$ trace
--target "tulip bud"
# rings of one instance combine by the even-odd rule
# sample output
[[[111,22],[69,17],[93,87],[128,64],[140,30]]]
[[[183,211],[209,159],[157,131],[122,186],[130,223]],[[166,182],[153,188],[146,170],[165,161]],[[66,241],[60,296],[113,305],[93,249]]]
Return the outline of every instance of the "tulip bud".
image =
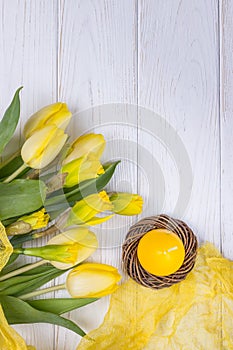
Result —
[[[91,133],[92,134],[89,134],[83,135],[74,141],[71,145],[70,149],[69,149],[66,157],[63,162],[63,164],[67,164],[75,159],[85,156],[86,156],[91,153],[96,157],[94,158],[100,159],[101,156],[105,148],[106,143],[104,137],[102,136],[104,135]]]
[[[64,165],[61,169],[61,173],[65,173],[66,175],[65,181],[64,183],[64,187],[70,187],[74,186],[83,181],[90,179],[95,178],[100,174],[104,173],[104,170],[99,160],[96,158],[92,156],[89,156],[85,157],[81,157],[70,162]]]
[[[48,245],[65,245],[72,244],[76,243],[77,253],[76,259],[74,263],[67,262],[63,263],[55,261],[51,261],[52,265],[59,269],[67,269],[75,265],[80,263],[86,259],[95,252],[98,246],[98,241],[95,234],[86,228],[75,228],[64,232],[54,237],[48,241]]]
[[[109,265],[102,264],[96,263],[86,263],[82,264],[75,268],[68,274],[66,282],[66,287],[70,295],[74,298],[90,298],[88,297],[98,298],[109,294],[114,292],[118,287],[117,283],[120,281],[121,277],[116,268]]]
[[[110,200],[113,205],[113,212],[119,215],[129,215],[127,216],[141,214],[143,205],[143,201],[142,197],[137,194],[125,193],[114,193],[110,195]]]
[[[64,131],[60,129],[53,125],[48,125],[42,129],[32,134],[32,136],[27,139],[23,146],[21,150],[21,154],[22,158],[26,165],[32,168],[40,169],[48,165],[59,153],[64,145],[66,141],[68,136],[64,132]]]
[[[104,191],[99,192],[101,193],[95,193],[88,196],[77,202],[76,203],[71,210],[67,221],[67,226],[77,224],[75,225],[92,224],[90,220],[96,220],[96,214],[106,211],[111,211],[113,208],[113,206],[109,199],[108,194]],[[104,221],[102,217],[98,219],[102,219],[102,223]]]
[[[13,248],[10,242],[9,241],[5,231],[5,227],[0,223],[0,272],[7,263],[13,251]]]
[[[26,124],[25,123],[24,132],[25,138],[28,139],[32,134],[48,125],[55,125],[57,128],[65,130],[70,120],[72,115],[67,106],[65,103],[58,102],[47,106],[41,109],[30,117]]]

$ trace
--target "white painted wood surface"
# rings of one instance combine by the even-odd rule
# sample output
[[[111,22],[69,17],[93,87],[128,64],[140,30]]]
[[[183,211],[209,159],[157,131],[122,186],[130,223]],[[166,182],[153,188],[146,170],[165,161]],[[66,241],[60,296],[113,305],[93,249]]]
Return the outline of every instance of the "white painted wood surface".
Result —
[[[143,216],[165,212],[185,220],[197,234],[200,242],[208,240],[220,248],[227,257],[233,258],[232,220],[233,176],[233,145],[232,138],[233,86],[232,71],[233,27],[232,23],[233,5],[231,0],[56,0],[51,1],[21,0],[2,0],[0,4],[0,112],[7,106],[16,88],[23,84],[21,125],[11,147],[17,147],[22,141],[19,136],[23,125],[32,112],[47,104],[60,100],[67,102],[72,111],[79,114],[74,120],[75,136],[87,130],[103,132],[109,143],[105,158],[123,158],[122,164],[111,186],[120,190],[138,191],[146,200]],[[64,329],[48,325],[16,326],[29,343],[34,344],[38,350],[74,350],[79,342],[79,337]],[[120,267],[120,245],[129,226],[135,219],[118,219],[97,229],[101,248],[93,255],[93,260],[109,263]],[[69,315],[87,331],[100,325],[108,306],[108,297]],[[186,194],[189,200],[186,206]]]

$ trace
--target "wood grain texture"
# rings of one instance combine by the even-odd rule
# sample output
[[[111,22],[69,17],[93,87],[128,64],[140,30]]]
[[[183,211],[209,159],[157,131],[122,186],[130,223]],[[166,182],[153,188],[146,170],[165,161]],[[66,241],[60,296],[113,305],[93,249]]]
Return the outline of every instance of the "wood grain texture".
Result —
[[[220,165],[218,79],[218,1],[155,1],[141,0],[139,4],[139,96],[138,101],[140,105],[151,109],[162,116],[163,120],[158,124],[155,117],[151,116],[151,123],[147,118],[145,123],[143,112],[139,118],[139,142],[150,151],[150,162],[157,160],[165,180],[165,197],[164,206],[157,202],[156,194],[159,190],[160,180],[156,189],[156,181],[150,188],[146,213],[151,214],[158,208],[168,214],[184,218],[191,226],[201,240],[209,240],[220,247]],[[192,176],[189,186],[193,185],[187,208],[174,210],[178,195],[184,185],[180,180],[182,171],[185,177]],[[154,130],[154,134],[147,138],[141,130],[145,125],[157,123],[160,129]],[[188,153],[193,175],[187,171],[185,162],[181,159],[184,149]],[[184,144],[178,147],[175,141],[177,135]],[[172,159],[173,153],[177,152],[177,159]],[[139,152],[139,162],[142,157]]]
[[[15,0],[2,0],[0,6],[0,79],[0,112],[4,111],[17,87],[23,84],[21,123],[11,144],[11,150],[22,144],[22,128],[28,117],[40,107],[58,100],[67,102],[75,117],[70,129],[73,139],[84,132],[93,131],[103,133],[107,140],[107,149],[103,159],[123,159],[109,188],[125,191],[139,192],[146,200],[143,216],[165,213],[185,220],[197,235],[200,242],[208,240],[220,247],[225,255],[231,258],[233,253],[232,217],[233,177],[232,171],[233,145],[231,133],[233,105],[232,93],[233,5],[230,0],[91,0],[55,0],[51,1]],[[100,248],[91,259],[121,267],[121,244],[128,228],[136,219],[118,217],[98,228],[93,228],[99,237]],[[16,326],[29,343],[34,344],[38,350],[74,350],[81,339],[70,331],[48,325]],[[86,330],[93,329],[100,324],[108,307],[108,297],[67,315]],[[66,292],[57,292],[55,296],[65,296]]]
[[[137,110],[129,105],[137,103],[137,44],[136,40],[137,26],[137,20],[136,1],[106,1],[84,1],[59,1],[59,21],[60,41],[58,61],[58,67],[59,99],[66,101],[74,113],[73,123],[71,128],[73,139],[84,132],[95,132],[104,134],[107,144],[103,160],[111,160],[122,159],[122,163],[118,168],[113,180],[108,188],[136,192],[137,188]],[[99,250],[89,259],[106,263],[120,266],[121,244],[132,220],[125,218],[115,218],[110,222],[92,229],[97,234],[99,242]],[[68,315],[87,331],[96,327],[101,323],[108,307],[108,298],[104,298],[96,303]],[[81,338],[62,328],[56,328],[56,350],[74,350]]]
[[[23,143],[22,130],[25,122],[31,114],[43,106],[55,101],[57,97],[57,19],[56,15],[57,11],[56,2],[43,0],[41,1],[21,1],[7,0],[0,3],[0,16],[1,20],[0,31],[0,48],[1,52],[0,59],[0,75],[1,79],[0,88],[0,97],[1,115],[9,104],[12,97],[16,89],[20,86],[24,86],[21,96],[21,123],[13,140],[10,145],[9,152],[17,150],[19,145]],[[54,335],[54,326],[45,324],[35,324],[37,325],[17,326],[16,328],[29,344],[35,345],[38,350],[49,350],[53,349]]]
[[[233,190],[233,169],[232,165],[233,157],[233,141],[232,137],[233,121],[232,114],[233,116],[233,65],[232,61],[233,43],[233,25],[232,21],[233,9],[233,5],[232,1],[220,1],[220,8],[219,6],[220,14],[219,18],[220,20],[220,50],[219,54],[220,60],[220,117],[221,125],[220,123],[221,131],[221,208],[222,248],[225,256],[232,259],[233,253],[233,237],[232,218],[233,210],[232,206]]]

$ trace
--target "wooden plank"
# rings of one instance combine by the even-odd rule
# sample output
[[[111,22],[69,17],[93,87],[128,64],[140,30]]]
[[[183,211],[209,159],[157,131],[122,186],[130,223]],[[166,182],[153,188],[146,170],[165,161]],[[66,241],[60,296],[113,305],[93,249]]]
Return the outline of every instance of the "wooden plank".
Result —
[[[59,24],[60,36],[58,77],[59,87],[59,98],[66,101],[74,113],[74,119],[72,127],[74,138],[85,132],[93,131],[103,133],[107,141],[107,150],[104,155],[104,160],[124,158],[111,185],[111,189],[137,191],[137,109],[128,105],[137,103],[137,44],[136,40],[137,24],[136,2],[132,0],[126,1],[122,0],[78,1],[59,1]],[[99,261],[120,266],[121,243],[132,220],[120,218],[105,224],[99,228],[95,227],[91,228],[98,236],[100,247],[90,260]],[[87,331],[98,326],[102,321],[108,306],[108,298],[104,298],[96,303],[79,310],[72,312],[69,316]],[[56,349],[70,350],[76,347],[80,338],[69,331],[60,328],[56,330]]]
[[[22,85],[25,87],[21,93],[21,122],[14,139],[6,155],[17,149],[22,144],[23,138],[19,135],[23,128],[24,123],[32,113],[45,105],[56,101],[57,96],[56,79],[57,70],[56,66],[57,32],[56,17],[57,13],[56,2],[43,0],[41,1],[26,1],[2,0],[0,6],[0,15],[1,19],[0,34],[1,39],[0,44],[1,55],[0,56],[0,102],[1,115],[9,104],[15,90]],[[28,344],[33,344],[39,350],[50,350],[53,348],[54,334],[54,326],[46,324],[38,324],[34,325],[18,326],[16,328],[26,340]]]
[[[220,163],[218,85],[218,1],[165,1],[139,0],[139,74],[138,78],[139,86],[138,104],[150,109],[159,114],[162,118],[139,109],[139,146],[143,145],[146,150],[139,150],[139,167],[147,153],[147,166],[157,163],[157,171],[149,173],[146,215],[150,215],[162,212],[184,219],[191,226],[201,242],[208,240],[220,247]],[[191,164],[192,174],[189,169]]]
[[[221,134],[221,144],[222,148],[221,157],[221,207],[222,229],[222,246],[225,256],[232,259],[233,253],[232,217],[233,211],[232,205],[233,191],[233,169],[232,165],[233,153],[233,142],[232,137],[233,121],[232,117],[233,109],[233,104],[232,100],[233,94],[233,65],[232,61],[233,41],[233,25],[232,23],[233,7],[232,1],[220,1],[220,56],[220,100]]]
[[[145,149],[139,148],[139,165],[145,163],[148,167],[147,175],[148,189],[146,214],[151,215],[163,212],[184,220],[195,231],[200,243],[208,240],[221,249],[220,170],[219,85],[219,46],[218,1],[161,1],[139,0],[139,34],[138,97],[139,105],[151,109],[154,113],[139,108],[139,127],[138,136],[139,146],[143,145]],[[216,315],[217,322],[221,325],[222,309],[219,304],[219,311]],[[141,176],[138,178],[140,189]],[[218,329],[220,337],[222,328]],[[144,161],[146,153],[148,159]]]

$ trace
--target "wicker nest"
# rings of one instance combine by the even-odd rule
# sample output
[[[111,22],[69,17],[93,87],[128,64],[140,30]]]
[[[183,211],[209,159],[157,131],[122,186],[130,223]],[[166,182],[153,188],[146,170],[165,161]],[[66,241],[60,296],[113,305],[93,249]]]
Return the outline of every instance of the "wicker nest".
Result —
[[[196,237],[190,228],[182,221],[174,219],[166,215],[160,215],[158,216],[152,216],[141,220],[130,228],[123,245],[123,254],[122,256],[124,269],[125,269],[129,276],[141,285],[155,289],[159,289],[172,286],[172,285],[185,279],[187,275],[192,269],[194,265],[197,252],[197,246],[198,246]],[[154,229],[158,229],[161,228],[169,230],[177,234],[184,244],[185,252],[185,256],[183,264],[175,273],[162,277],[151,274],[142,267],[137,256],[137,248],[139,241],[144,234]]]

